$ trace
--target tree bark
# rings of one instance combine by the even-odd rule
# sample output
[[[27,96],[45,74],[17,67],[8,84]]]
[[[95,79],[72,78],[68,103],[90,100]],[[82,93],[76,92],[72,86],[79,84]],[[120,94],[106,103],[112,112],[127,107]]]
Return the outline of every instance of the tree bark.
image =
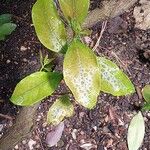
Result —
[[[15,147],[15,145],[30,133],[34,126],[34,120],[37,108],[38,108],[39,104],[37,104],[31,107],[23,107],[20,111],[19,115],[17,117],[16,122],[2,138],[0,141],[0,150],[9,150]]]
[[[136,1],[137,3],[137,0],[104,0],[106,1],[102,1],[102,6],[101,8],[97,8],[90,12],[89,13],[83,25],[84,28],[89,28],[91,27],[98,22],[104,20],[115,17],[116,16],[120,15],[126,11],[132,6],[133,6]]]

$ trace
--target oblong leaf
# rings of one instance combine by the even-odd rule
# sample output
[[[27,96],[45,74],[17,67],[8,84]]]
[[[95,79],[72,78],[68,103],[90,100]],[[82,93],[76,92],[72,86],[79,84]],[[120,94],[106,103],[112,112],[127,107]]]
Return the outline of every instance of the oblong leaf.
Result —
[[[55,90],[62,79],[62,74],[61,74],[54,72],[37,72],[28,76],[19,82],[16,87],[13,93],[11,98],[11,102],[12,102],[17,105],[24,106],[29,106],[34,104],[40,101],[44,98],[52,94]]]
[[[44,46],[53,51],[57,52],[61,51],[62,47],[66,44],[66,33],[64,25],[60,19],[58,15],[57,11],[55,7],[54,2],[53,0],[37,0],[37,1],[34,5],[32,9],[32,18],[33,22],[36,32],[37,35],[40,41]]]
[[[60,6],[66,19],[70,22],[71,20],[72,19],[76,21],[81,24],[82,24],[87,15],[89,7],[90,1],[88,0],[59,0]]]
[[[61,138],[64,130],[65,124],[64,126],[64,122],[62,122],[58,125],[52,130],[47,134],[46,138],[46,142],[48,145],[48,147],[52,147],[56,145]]]
[[[0,26],[0,40],[4,40],[6,38],[4,37],[8,35],[11,34],[11,32],[13,32],[17,26],[15,25],[17,24],[11,23],[6,23]]]
[[[122,72],[116,64],[109,60],[103,57],[97,57],[98,63],[100,66],[102,78],[101,84],[102,84],[101,90],[104,92],[109,93],[115,96],[120,96],[130,94],[135,92],[135,90],[134,86],[130,80],[125,73]]]
[[[1,15],[0,16],[0,26],[6,23],[12,22],[11,21],[11,19],[12,15],[10,14],[3,14]]]
[[[87,46],[83,44],[79,41],[78,40],[74,40],[69,47],[65,56],[63,67],[64,78],[67,85],[69,87],[73,94],[77,102],[87,108],[91,109],[96,105],[97,99],[98,94],[99,96],[100,88],[100,79],[98,66],[97,62],[96,57],[92,51],[92,50],[87,47]]]
[[[52,123],[53,125],[57,125],[66,117],[70,117],[72,116],[74,112],[74,108],[69,99],[68,96],[64,95],[66,96],[63,96],[55,101],[53,105],[50,108],[48,113],[47,120],[48,123]]]
[[[150,106],[150,85],[146,85],[142,90],[142,94],[146,102],[149,103]]]
[[[128,146],[129,150],[138,150],[142,143],[144,138],[145,130],[145,126],[143,117],[140,111],[139,113],[134,116],[130,123],[128,130],[128,134],[127,138]]]

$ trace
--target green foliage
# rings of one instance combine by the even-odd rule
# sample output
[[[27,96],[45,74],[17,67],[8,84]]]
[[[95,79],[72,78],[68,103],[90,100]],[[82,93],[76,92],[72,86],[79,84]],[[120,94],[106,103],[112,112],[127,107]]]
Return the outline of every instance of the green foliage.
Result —
[[[55,52],[57,52],[61,51],[63,47],[66,43],[66,33],[64,25],[60,19],[60,18],[55,7],[53,0],[37,0],[32,9],[32,18],[35,29],[38,37],[40,41],[43,45],[49,49],[50,49]]]
[[[144,88],[143,87],[142,94],[146,102],[150,104],[150,85],[146,85]]]
[[[1,15],[0,16],[0,40],[5,40],[6,36],[9,35],[15,30],[16,26],[14,23],[11,23],[11,16],[12,18],[11,14],[3,14]]]
[[[80,24],[82,24],[84,21],[87,15],[89,7],[90,1],[88,0],[59,0],[60,6],[65,18],[67,19],[70,24],[73,21],[75,21],[79,23]]]
[[[79,41],[78,40],[74,40],[70,45],[65,56],[63,69],[64,79],[66,83],[72,92],[77,102],[87,108],[91,109],[95,106],[97,101],[97,97],[99,94],[101,86],[100,85],[101,78],[99,74],[99,71],[97,62],[96,57],[92,51],[92,50],[87,47],[87,46],[83,44]]]
[[[43,55],[41,51],[40,52],[40,59],[41,67],[40,71],[51,72],[52,72],[52,65],[53,67],[52,63],[54,59],[54,58],[49,59],[47,54],[44,59],[43,56]]]
[[[64,95],[66,96],[63,96],[55,101],[53,104],[50,108],[48,113],[47,120],[48,123],[52,123],[53,125],[57,125],[66,117],[70,117],[72,116],[74,112],[74,108],[68,97],[69,96]]]
[[[0,26],[6,23],[12,22],[11,21],[11,19],[12,15],[10,14],[3,14],[1,15],[0,16]]]
[[[81,26],[85,19],[87,15],[90,3],[90,0],[59,0],[60,6],[61,9],[63,13],[65,18],[68,22],[74,32],[75,35],[78,36],[81,34],[83,34],[82,31],[83,33]]]
[[[70,27],[73,32],[73,38],[66,39],[66,33],[65,26],[59,16],[53,0],[37,0],[33,7],[32,12],[32,18],[36,33],[39,39],[44,46],[51,50],[55,52],[65,52],[63,66],[63,73],[65,82],[70,89],[76,100],[79,104],[89,109],[94,108],[97,102],[97,98],[101,90],[102,91],[111,94],[115,96],[119,96],[129,94],[134,92],[134,86],[126,75],[120,70],[116,64],[105,58],[101,57],[96,57],[92,50],[80,41],[80,37],[84,34],[89,33],[89,30],[81,28],[84,21],[87,15],[89,6],[89,0],[58,0],[63,13]],[[61,74],[52,72],[51,63],[54,60],[48,58],[48,55],[44,58],[41,53],[40,57],[41,67],[41,72],[37,72],[29,76],[24,79],[17,85],[13,94],[10,100],[15,104],[23,106],[27,106],[32,105],[40,101],[47,96],[51,95],[56,89],[62,78]],[[49,123],[51,123],[55,125],[59,123],[66,117],[70,117],[73,113],[73,106],[69,100],[68,96],[65,95],[58,99],[56,101],[49,110],[47,119]]]
[[[44,98],[52,94],[55,90],[62,79],[62,75],[58,73],[54,72],[37,72],[30,75],[25,78],[17,85],[11,98],[11,100],[14,104],[22,106],[30,106],[40,101]]]
[[[143,110],[150,110],[150,85],[146,85],[142,90],[142,94],[146,102],[146,103],[143,108]]]
[[[130,94],[135,92],[135,89],[133,85],[129,79],[119,68],[116,64],[109,60],[103,57],[97,57],[98,62],[100,69],[101,67],[100,75],[102,75],[101,85],[102,83],[101,90],[104,92],[109,93],[115,96],[120,96]]]
[[[140,111],[139,113],[134,116],[130,123],[128,130],[128,134],[127,138],[128,146],[129,150],[138,150],[141,145],[144,138],[145,130],[145,126],[143,117]]]

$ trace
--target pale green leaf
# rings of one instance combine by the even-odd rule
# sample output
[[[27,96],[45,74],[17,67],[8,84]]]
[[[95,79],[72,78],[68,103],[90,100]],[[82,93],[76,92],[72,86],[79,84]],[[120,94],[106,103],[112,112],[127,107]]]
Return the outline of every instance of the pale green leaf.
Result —
[[[98,66],[96,57],[92,51],[92,50],[87,47],[87,46],[83,44],[79,41],[78,40],[74,40],[69,47],[67,52],[65,56],[63,67],[64,78],[67,85],[69,87],[73,94],[77,102],[87,108],[91,109],[96,105],[97,99],[98,94],[99,96],[100,88],[100,79]]]
[[[130,94],[135,92],[135,90],[134,86],[130,80],[125,73],[123,73],[116,64],[109,60],[103,57],[97,57],[98,63],[100,66],[100,67],[102,78],[101,85],[102,83],[101,91],[112,94],[112,95],[116,96],[120,96]]]
[[[68,97],[69,96],[62,96],[62,97],[56,100],[50,108],[48,113],[47,120],[48,123],[52,123],[53,125],[57,125],[66,117],[70,117],[72,116],[74,112],[74,108]]]
[[[144,98],[147,103],[149,103],[150,106],[150,85],[146,85],[142,90],[142,93]]]
[[[90,1],[88,0],[59,0],[60,6],[66,19],[70,22],[72,20],[74,20],[81,24],[82,24],[87,15],[89,7]]]
[[[1,15],[0,16],[0,26],[6,23],[10,23],[11,21],[11,19],[12,15],[10,14],[3,14]]]
[[[61,74],[54,72],[37,72],[28,76],[19,82],[16,87],[13,93],[11,98],[11,102],[12,102],[17,105],[24,106],[29,106],[34,104],[40,101],[44,98],[50,95],[55,91],[58,86],[58,85],[62,79],[62,74]]]
[[[57,10],[54,4],[54,1],[52,0],[37,0],[32,9],[32,18],[36,33],[40,41],[44,46],[53,51],[57,52],[61,51],[61,50],[66,43],[66,33],[64,25],[60,19],[59,14],[58,16]]]
[[[130,123],[128,130],[128,134],[127,138],[128,146],[129,150],[138,150],[142,143],[144,138],[145,130],[145,126],[143,117],[140,111],[139,113],[134,116]]]

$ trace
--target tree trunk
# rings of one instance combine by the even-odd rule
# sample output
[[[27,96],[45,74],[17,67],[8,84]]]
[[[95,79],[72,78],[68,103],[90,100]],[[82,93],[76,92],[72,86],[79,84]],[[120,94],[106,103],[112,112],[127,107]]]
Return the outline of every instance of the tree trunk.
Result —
[[[2,138],[0,141],[0,150],[9,150],[15,147],[16,144],[20,141],[26,136],[30,133],[34,126],[34,120],[37,108],[38,108],[39,104],[37,104],[31,107],[23,107],[20,111],[19,115],[17,117],[16,122]]]

